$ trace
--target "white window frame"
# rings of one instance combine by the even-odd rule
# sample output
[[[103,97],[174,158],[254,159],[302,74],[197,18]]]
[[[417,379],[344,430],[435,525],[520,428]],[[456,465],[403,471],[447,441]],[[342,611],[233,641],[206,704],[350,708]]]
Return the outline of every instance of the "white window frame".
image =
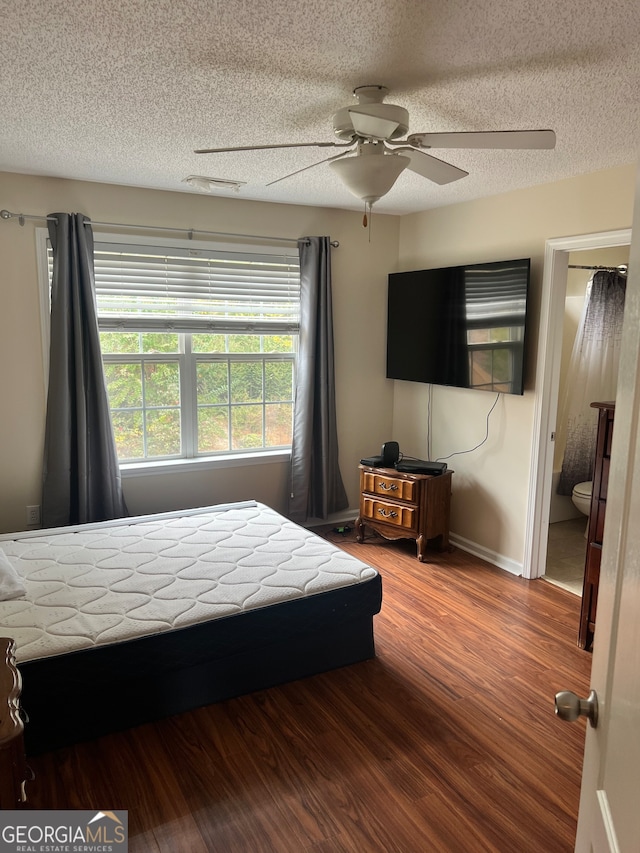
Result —
[[[281,448],[223,452],[213,455],[196,455],[118,463],[122,477],[169,473],[182,470],[204,469],[251,466],[288,461],[291,455],[291,447]],[[282,247],[259,243],[247,244],[194,240],[156,236],[148,237],[126,234],[116,234],[94,231],[94,243],[100,242],[184,249],[198,248],[209,251],[256,252],[282,257]],[[48,243],[48,231],[46,227],[37,227],[35,231],[36,253],[40,298],[40,311],[45,393],[45,400],[48,390],[50,335],[50,294],[47,253]],[[195,406],[189,404],[193,396],[195,376],[188,376],[187,359],[183,351],[175,353],[159,354],[149,354],[147,360],[179,362],[180,368],[181,389],[188,400],[181,405],[181,428],[184,442],[192,429]],[[202,361],[236,361],[242,358],[229,359],[223,354],[215,355],[198,354]],[[278,360],[278,354],[265,354],[266,361]],[[115,356],[114,360],[132,361],[124,356]],[[198,359],[190,358],[194,371]],[[283,354],[284,360],[291,361],[290,356]]]

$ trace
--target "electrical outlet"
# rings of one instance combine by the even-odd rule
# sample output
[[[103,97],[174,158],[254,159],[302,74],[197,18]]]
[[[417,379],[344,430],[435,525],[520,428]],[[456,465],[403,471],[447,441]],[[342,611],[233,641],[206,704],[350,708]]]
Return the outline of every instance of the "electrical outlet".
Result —
[[[41,524],[41,510],[40,505],[36,505],[32,506],[26,506],[27,514],[27,524],[32,525]]]

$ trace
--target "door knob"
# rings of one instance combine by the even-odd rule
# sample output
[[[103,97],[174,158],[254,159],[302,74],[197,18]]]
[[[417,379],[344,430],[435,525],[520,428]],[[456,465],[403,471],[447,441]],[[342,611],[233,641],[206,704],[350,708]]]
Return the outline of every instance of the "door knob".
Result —
[[[555,712],[563,721],[572,722],[576,720],[581,716],[586,716],[591,726],[596,728],[598,719],[598,701],[596,692],[592,689],[587,699],[581,699],[574,693],[570,691],[563,691],[556,694],[555,699]]]

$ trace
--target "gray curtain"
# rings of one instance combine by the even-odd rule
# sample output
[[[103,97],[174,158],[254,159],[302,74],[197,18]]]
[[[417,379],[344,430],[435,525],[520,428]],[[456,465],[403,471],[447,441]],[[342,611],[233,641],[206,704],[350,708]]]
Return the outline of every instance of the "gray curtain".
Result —
[[[54,527],[126,516],[102,364],[94,294],[93,238],[88,218],[80,214],[50,214],[48,229],[53,251],[53,276],[51,296],[51,325],[49,383],[45,435],[42,507],[43,527]]]
[[[568,374],[567,390],[561,403],[558,421],[558,441],[566,443],[557,493],[561,495],[571,495],[575,484],[592,480],[597,434],[597,412],[590,403],[615,400],[621,344],[626,290],[626,278],[615,271],[598,270],[589,282],[584,306],[572,353]]]
[[[338,465],[338,450],[335,403],[334,358],[331,283],[331,250],[329,237],[308,237],[298,241],[300,260],[301,290],[301,307],[299,349],[296,374],[291,467],[291,491],[288,516],[301,523],[308,518],[327,518],[329,514],[348,508],[348,500]]]

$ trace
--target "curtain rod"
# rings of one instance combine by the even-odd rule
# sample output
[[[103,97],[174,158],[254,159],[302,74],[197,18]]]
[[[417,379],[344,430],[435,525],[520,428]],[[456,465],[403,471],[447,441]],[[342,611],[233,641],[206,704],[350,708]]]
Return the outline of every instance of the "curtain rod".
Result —
[[[617,272],[621,274],[627,274],[628,266],[626,265],[619,265],[615,267],[608,266],[590,265],[568,265],[568,269],[599,270],[613,272]]]
[[[127,228],[147,231],[151,230],[187,234],[189,239],[193,239],[194,234],[223,237],[297,243],[297,238],[273,237],[262,235],[256,235],[240,234],[192,229],[126,224],[120,223],[94,222],[90,220],[88,224],[96,227]],[[33,215],[18,213],[13,213],[3,208],[0,212],[0,219],[7,220],[18,218],[19,225],[24,226],[24,220],[57,221],[55,216]],[[335,248],[339,247],[339,241],[330,241],[330,245]]]

